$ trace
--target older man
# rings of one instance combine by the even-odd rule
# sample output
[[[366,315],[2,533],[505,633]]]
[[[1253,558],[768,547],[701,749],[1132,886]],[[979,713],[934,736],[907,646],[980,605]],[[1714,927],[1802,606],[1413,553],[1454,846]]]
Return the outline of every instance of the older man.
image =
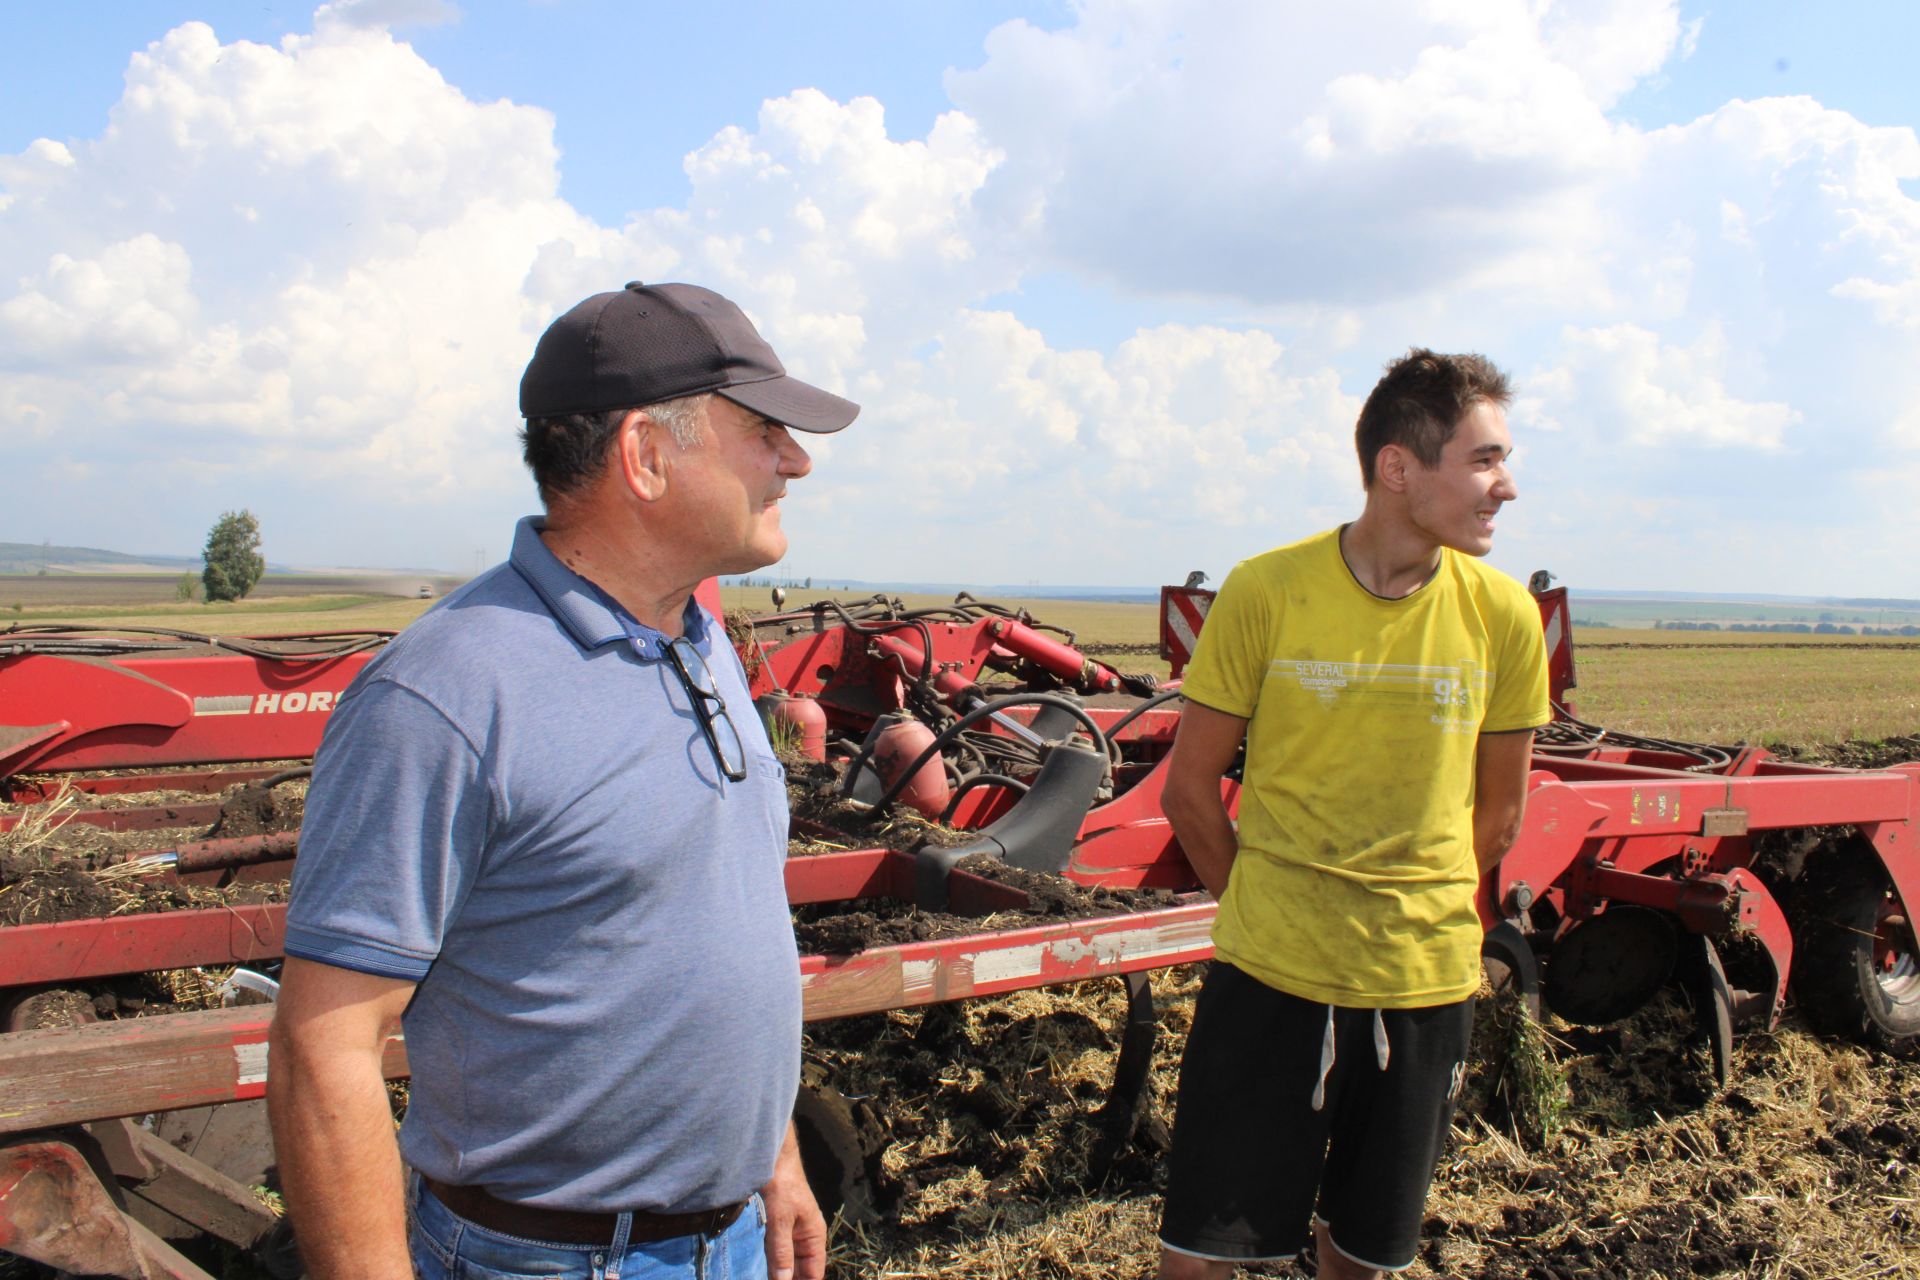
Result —
[[[812,464],[792,433],[839,431],[858,406],[792,378],[735,304],[704,288],[636,283],[584,300],[547,329],[522,380],[523,446],[547,513],[521,521],[509,560],[463,587],[391,644],[341,698],[317,758],[288,921],[286,970],[272,1036],[270,1104],[282,1175],[312,1277],[515,1275],[602,1277],[822,1275],[825,1226],[806,1186],[790,1121],[798,1074],[801,1015],[795,949],[782,882],[787,816],[783,773],[749,704],[744,674],[717,621],[692,599],[704,578],[767,566],[785,553],[778,502]],[[402,1025],[414,1078],[397,1144],[380,1070],[381,1044]]]

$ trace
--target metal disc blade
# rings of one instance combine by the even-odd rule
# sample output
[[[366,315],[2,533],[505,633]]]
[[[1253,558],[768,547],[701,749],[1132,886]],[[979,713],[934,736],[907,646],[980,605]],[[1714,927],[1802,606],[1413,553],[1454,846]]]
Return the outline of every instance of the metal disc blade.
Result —
[[[1618,903],[1599,915],[1578,924],[1556,941],[1545,968],[1545,998],[1550,1009],[1570,1022],[1602,1026],[1629,1016],[1653,997],[1672,975],[1678,955],[1678,941],[1672,919],[1659,911]]]

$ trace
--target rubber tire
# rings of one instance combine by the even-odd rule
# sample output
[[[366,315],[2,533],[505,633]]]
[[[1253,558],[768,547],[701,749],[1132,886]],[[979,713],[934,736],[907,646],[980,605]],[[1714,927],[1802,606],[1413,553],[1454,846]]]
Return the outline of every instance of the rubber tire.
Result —
[[[1809,1024],[1822,1033],[1853,1036],[1869,1044],[1884,1044],[1920,1034],[1920,954],[1908,951],[1897,979],[1884,978],[1876,961],[1876,933],[1891,884],[1871,849],[1834,849],[1825,861],[1809,865],[1796,914],[1796,945],[1792,980],[1799,1008]]]

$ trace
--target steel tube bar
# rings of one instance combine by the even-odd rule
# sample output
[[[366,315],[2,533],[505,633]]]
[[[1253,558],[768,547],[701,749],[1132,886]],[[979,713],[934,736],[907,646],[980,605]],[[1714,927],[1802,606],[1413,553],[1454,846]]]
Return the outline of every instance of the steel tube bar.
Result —
[[[0,1134],[254,1098],[265,1094],[269,1007],[244,1006],[0,1037]],[[849,957],[805,957],[800,966],[805,1018],[818,1020],[1134,972],[1210,958],[1214,904],[1204,903],[872,949]],[[387,1042],[383,1068],[391,1078],[407,1074],[404,1043],[397,1037]]]

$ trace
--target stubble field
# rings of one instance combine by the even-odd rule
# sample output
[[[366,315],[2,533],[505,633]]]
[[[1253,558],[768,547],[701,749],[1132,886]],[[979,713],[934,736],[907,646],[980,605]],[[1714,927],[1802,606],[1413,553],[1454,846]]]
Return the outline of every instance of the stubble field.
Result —
[[[1575,1277],[1920,1277],[1920,1057],[1814,1037],[1790,1010],[1779,1031],[1742,1034],[1731,1088],[1714,1089],[1684,1006],[1665,1000],[1606,1032],[1553,1024],[1536,1052],[1564,1088],[1551,1126],[1511,1102],[1512,1036],[1494,1021],[1483,1026],[1471,1085],[1431,1199],[1422,1254],[1408,1275],[1553,1280]],[[1155,1117],[1103,1181],[1087,1167],[1094,1120],[1113,1070],[1123,1007],[1117,984],[1105,983],[810,1025],[808,1058],[882,1120],[884,1221],[838,1223],[829,1274],[838,1277],[1134,1277],[1150,1274],[1163,1168],[1161,1145],[1198,970],[1164,971],[1154,979],[1161,1034],[1150,1085]],[[1920,752],[1920,654],[1911,642],[1606,631],[1577,634],[1580,716],[1624,731],[1721,743],[1762,742],[1806,754],[1883,762]],[[266,599],[219,607],[93,603],[69,616],[78,623],[237,633],[402,628],[435,602],[350,595]],[[1154,606],[1018,600],[1120,669],[1161,673]],[[729,593],[728,607],[767,607],[765,591]],[[52,622],[52,605],[20,610],[21,621]],[[1253,1274],[1304,1275],[1286,1263]]]
[[[1877,740],[1920,732],[1920,642],[1904,639],[1575,628],[1579,685],[1573,697],[1580,718],[1626,732],[1722,744],[1737,742],[1798,745]],[[68,621],[89,626],[146,626],[224,634],[404,628],[437,601],[406,597],[418,585],[414,579],[352,580],[274,576],[248,601],[213,606],[173,601],[171,579],[125,575],[109,579],[0,576],[0,625]],[[1169,667],[1158,656],[1158,610],[1150,604],[1007,598],[998,602],[1075,633],[1082,649],[1120,669],[1166,676]],[[727,609],[771,609],[765,588],[729,588],[721,592]],[[789,594],[788,609],[819,599],[857,600],[859,594],[794,591]],[[900,598],[911,609],[952,602],[947,596],[909,595]],[[437,595],[454,583],[431,579]]]

